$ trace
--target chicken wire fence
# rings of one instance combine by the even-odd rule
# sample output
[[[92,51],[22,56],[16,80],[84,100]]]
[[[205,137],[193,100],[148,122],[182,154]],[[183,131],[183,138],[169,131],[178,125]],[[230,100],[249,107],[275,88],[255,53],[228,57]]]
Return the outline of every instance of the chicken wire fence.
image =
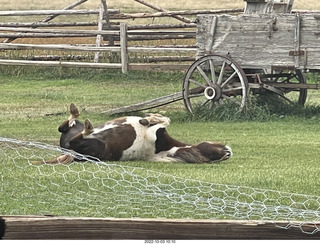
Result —
[[[299,194],[240,186],[218,184],[183,178],[138,167],[125,166],[118,163],[111,163],[96,161],[79,154],[47,144],[23,141],[0,137],[0,207],[0,215],[49,215],[93,217],[118,217],[164,218],[221,219],[271,221],[279,228],[299,228],[303,233],[313,234],[320,231],[318,224],[320,220],[320,196]],[[68,164],[48,164],[42,163],[47,159],[58,156],[62,153],[70,155],[81,161]],[[278,224],[278,220],[285,221],[283,226]]]

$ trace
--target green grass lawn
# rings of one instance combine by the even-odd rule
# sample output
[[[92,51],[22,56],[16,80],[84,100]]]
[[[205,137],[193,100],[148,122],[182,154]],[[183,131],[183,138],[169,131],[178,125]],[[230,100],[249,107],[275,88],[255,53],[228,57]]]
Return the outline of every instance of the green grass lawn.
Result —
[[[197,117],[191,118],[184,109],[182,101],[151,111],[163,113],[171,117],[172,121],[168,131],[173,137],[185,142],[216,141],[225,143],[232,147],[234,155],[230,160],[215,164],[156,163],[135,161],[131,162],[109,162],[102,164],[79,163],[70,165],[48,165],[34,166],[30,162],[39,158],[51,158],[60,154],[58,152],[38,149],[15,149],[9,148],[7,153],[1,153],[6,146],[0,143],[1,168],[0,173],[1,190],[4,194],[0,195],[1,209],[0,214],[46,214],[88,216],[94,216],[137,217],[183,217],[194,218],[217,217],[208,213],[208,202],[199,201],[211,194],[212,188],[229,185],[296,193],[319,196],[319,139],[318,132],[320,128],[317,96],[317,91],[311,91],[312,108],[299,109],[297,115],[284,111],[270,111],[260,119],[251,114],[250,118],[222,119]],[[149,73],[131,72],[125,75],[117,71],[100,71],[57,69],[49,71],[45,69],[40,69],[33,73],[21,75],[5,74],[0,75],[0,136],[27,141],[35,141],[58,146],[59,134],[56,127],[68,117],[67,107],[72,101],[81,109],[81,119],[89,118],[96,125],[112,118],[99,112],[180,91],[184,73]],[[196,196],[186,208],[182,214],[180,205],[187,201],[189,195]],[[176,187],[181,187],[180,197],[170,193]],[[234,198],[239,202],[244,194]],[[225,192],[232,191],[223,187]],[[167,192],[165,197],[162,192]],[[196,212],[195,207],[200,210]]]

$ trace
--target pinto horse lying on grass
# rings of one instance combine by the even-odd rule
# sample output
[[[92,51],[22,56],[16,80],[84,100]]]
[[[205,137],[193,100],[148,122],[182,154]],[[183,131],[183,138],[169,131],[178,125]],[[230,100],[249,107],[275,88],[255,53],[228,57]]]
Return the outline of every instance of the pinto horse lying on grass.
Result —
[[[174,139],[167,133],[166,128],[170,123],[170,119],[158,114],[150,114],[143,118],[141,117],[131,116],[114,119],[94,128],[91,122],[87,118],[84,124],[78,120],[79,112],[75,105],[71,103],[70,108],[70,118],[61,124],[58,129],[61,133],[60,142],[61,147],[72,150],[78,153],[90,156],[98,159],[102,161],[121,161],[138,160],[156,162],[175,162],[198,163],[212,163],[228,159],[233,155],[230,147],[219,143],[203,142],[193,145],[187,144]],[[45,162],[48,163],[68,163],[74,160],[71,156],[63,155],[53,160]]]

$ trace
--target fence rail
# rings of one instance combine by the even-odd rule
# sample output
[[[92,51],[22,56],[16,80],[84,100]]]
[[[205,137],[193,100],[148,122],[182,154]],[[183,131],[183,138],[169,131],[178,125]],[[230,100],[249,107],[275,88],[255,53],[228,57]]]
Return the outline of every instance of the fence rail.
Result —
[[[0,11],[0,16],[26,16],[45,15],[82,15],[95,14],[99,14],[100,9],[90,9],[88,10],[16,10],[4,11]],[[108,12],[115,14],[119,12],[117,11],[118,10],[108,9]]]
[[[183,64],[183,62],[189,62],[195,59],[196,50],[195,45],[174,46],[170,45],[162,46],[128,46],[128,42],[133,41],[177,39],[190,39],[195,41],[196,33],[196,24],[181,15],[195,15],[201,13],[232,13],[242,11],[242,9],[182,11],[168,11],[159,7],[154,6],[142,0],[134,0],[157,11],[156,13],[139,13],[121,14],[118,10],[112,9],[106,9],[106,1],[101,0],[100,9],[90,9],[74,10],[73,8],[87,1],[88,0],[80,0],[61,10],[24,10],[0,11],[0,17],[5,16],[34,16],[49,15],[43,20],[32,22],[4,22],[0,23],[0,38],[6,38],[0,45],[0,65],[26,65],[49,66],[76,67],[109,68],[120,68],[125,73],[131,70],[138,70],[159,69],[174,70],[187,69],[189,65]],[[49,56],[46,62],[44,56],[39,56],[40,60],[35,60],[37,55],[29,58],[25,56],[13,60],[8,56],[5,55],[7,50],[51,50],[71,52],[95,52],[93,62],[83,62],[78,58],[77,62],[65,61],[52,61]],[[19,38],[89,38],[96,37],[96,45],[78,45],[62,44],[40,44],[10,43],[10,42]],[[157,24],[129,25],[125,23],[111,23],[110,19],[154,18],[157,17],[173,17],[183,22],[176,24]],[[97,22],[78,22],[49,22],[54,18],[62,15],[97,15]],[[129,53],[161,53],[165,56],[151,56],[149,63],[129,63]],[[105,52],[115,52],[119,54],[121,60],[120,63],[103,63],[99,60],[100,54]],[[80,29],[78,27],[97,26],[97,30]],[[110,42],[106,45],[102,44],[102,39]],[[187,56],[180,57],[182,53]],[[56,27],[61,29],[53,29]]]
[[[147,239],[151,240],[204,239],[210,240],[219,239],[232,239],[236,240],[243,239],[275,239],[279,240],[298,239],[319,239],[320,233],[310,234],[303,233],[299,228],[280,228],[275,226],[287,226],[295,223],[284,221],[271,222],[255,221],[217,220],[195,220],[173,219],[135,219],[97,218],[70,218],[38,216],[4,216],[0,221],[0,239],[9,240],[20,239],[107,239]],[[161,243],[169,243],[167,242],[158,242]],[[312,229],[312,224],[309,229]]]
[[[133,35],[144,36],[160,36],[181,35],[188,33],[194,36],[193,32],[169,31],[147,31],[127,30],[127,23],[120,23],[120,31],[114,30],[101,31],[91,30],[81,30],[35,29],[24,28],[0,27],[0,38],[15,38],[30,37],[34,38],[49,37],[94,37],[98,35],[108,36],[112,35],[116,39],[120,40],[120,46],[100,46],[80,45],[58,44],[38,44],[0,43],[0,50],[48,50],[67,51],[71,52],[75,51],[92,52],[120,52],[121,59],[121,63],[100,63],[51,61],[17,60],[0,59],[0,65],[17,65],[44,66],[79,67],[102,68],[120,68],[125,74],[129,70],[147,70],[151,68],[156,69],[186,69],[187,65],[171,65],[139,64],[128,64],[128,52],[137,53],[157,53],[161,52],[166,53],[195,53],[197,48],[181,47],[128,47],[127,44],[129,38],[134,39]],[[16,33],[5,33],[2,31],[12,31]]]

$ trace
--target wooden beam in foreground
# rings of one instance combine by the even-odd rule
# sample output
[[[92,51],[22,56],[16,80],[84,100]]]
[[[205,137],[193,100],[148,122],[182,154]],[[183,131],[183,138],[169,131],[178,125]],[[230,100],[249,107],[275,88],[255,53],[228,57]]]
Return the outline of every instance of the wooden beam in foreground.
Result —
[[[221,220],[194,220],[172,219],[127,219],[105,218],[81,218],[59,217],[33,216],[5,216],[0,219],[0,234],[3,239],[153,239],[151,240],[168,239],[174,240],[183,239],[284,239],[320,239],[320,232],[315,231],[314,235],[303,233],[303,231],[310,231],[319,230],[320,223],[306,224],[296,223],[284,221],[271,222],[253,221]],[[286,229],[277,227],[278,226],[299,226]]]

